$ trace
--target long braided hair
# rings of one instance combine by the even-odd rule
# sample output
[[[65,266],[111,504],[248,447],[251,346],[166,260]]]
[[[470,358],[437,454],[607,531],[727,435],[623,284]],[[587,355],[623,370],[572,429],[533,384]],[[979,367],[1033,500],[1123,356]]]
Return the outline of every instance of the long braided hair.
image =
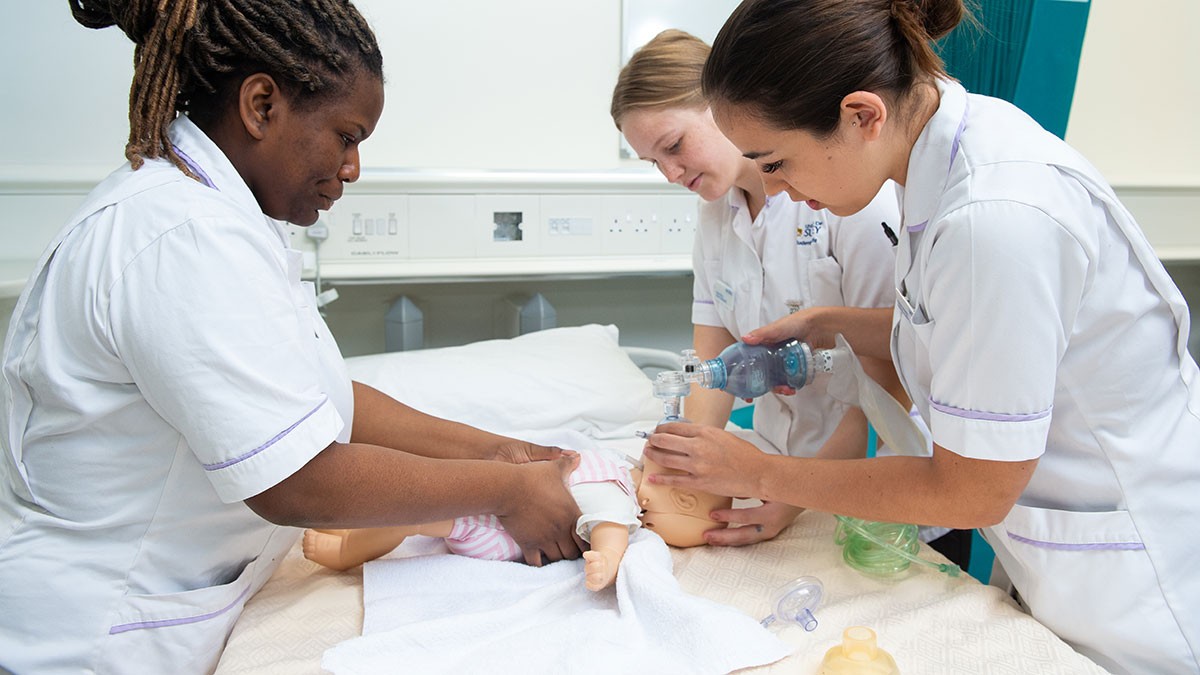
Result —
[[[85,27],[96,29],[117,25],[135,44],[135,70],[130,92],[130,135],[124,153],[135,170],[149,158],[166,158],[187,175],[197,178],[169,142],[167,129],[178,113],[185,112],[202,127],[227,113],[245,76],[261,71],[273,76],[296,106],[310,108],[344,90],[361,70],[382,80],[382,57],[372,30],[350,0],[69,0],[73,17]]]

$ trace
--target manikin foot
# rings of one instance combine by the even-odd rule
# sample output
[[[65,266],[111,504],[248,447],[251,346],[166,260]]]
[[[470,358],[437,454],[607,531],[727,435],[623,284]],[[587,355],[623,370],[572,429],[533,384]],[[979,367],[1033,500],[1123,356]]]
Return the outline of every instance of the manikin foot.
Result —
[[[621,556],[614,552],[606,549],[594,549],[582,553],[585,560],[585,587],[591,591],[599,591],[613,584],[617,573]]]
[[[342,558],[342,544],[345,540],[345,536],[310,529],[306,529],[303,534],[302,547],[304,557],[316,563],[329,568],[339,570],[348,569],[354,565],[344,564]]]
[[[379,557],[391,551],[403,540],[403,536],[397,536],[391,533],[386,537],[379,536],[371,537],[372,534],[381,535],[384,531],[358,530],[325,531],[306,529],[303,536],[302,548],[305,558],[329,568],[341,571],[347,570]],[[356,533],[353,538],[351,532]]]

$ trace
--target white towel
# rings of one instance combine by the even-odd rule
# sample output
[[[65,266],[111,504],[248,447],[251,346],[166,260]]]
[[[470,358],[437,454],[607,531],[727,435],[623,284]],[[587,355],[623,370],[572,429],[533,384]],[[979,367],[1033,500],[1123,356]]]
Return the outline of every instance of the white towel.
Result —
[[[752,618],[735,609],[683,592],[673,574],[670,552],[657,534],[643,530],[636,531],[620,567],[616,585],[597,593],[584,588],[583,560],[557,562],[538,569],[514,562],[483,561],[449,554],[373,561],[364,567],[364,635],[341,643],[325,652],[321,667],[338,675],[393,673],[539,673],[600,674],[646,672],[661,675],[676,673],[721,673],[771,663],[788,655],[792,649]]]

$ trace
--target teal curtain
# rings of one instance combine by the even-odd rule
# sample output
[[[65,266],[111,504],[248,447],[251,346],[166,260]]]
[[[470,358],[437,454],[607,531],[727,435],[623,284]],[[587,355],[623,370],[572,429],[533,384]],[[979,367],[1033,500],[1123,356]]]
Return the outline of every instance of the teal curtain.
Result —
[[[1045,128],[1060,137],[1065,135],[1089,8],[1091,0],[982,0],[972,10],[977,22],[965,22],[938,43],[937,48],[946,63],[947,71],[970,91],[1008,100],[1027,112]]]
[[[964,22],[937,44],[937,49],[946,63],[948,72],[962,83],[969,91],[1012,101],[1016,90],[1033,12],[1034,0],[988,0],[983,6],[974,9],[973,13],[978,23]]]

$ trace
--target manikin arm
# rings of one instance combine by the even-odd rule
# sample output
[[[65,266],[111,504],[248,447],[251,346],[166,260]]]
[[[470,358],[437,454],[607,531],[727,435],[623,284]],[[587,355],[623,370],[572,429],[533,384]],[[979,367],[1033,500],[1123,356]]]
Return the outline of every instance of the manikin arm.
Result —
[[[584,552],[585,566],[585,585],[588,590],[597,591],[611,585],[614,581],[621,561],[628,547],[629,539],[629,529],[626,525],[605,522],[595,525],[591,531],[591,550]]]

